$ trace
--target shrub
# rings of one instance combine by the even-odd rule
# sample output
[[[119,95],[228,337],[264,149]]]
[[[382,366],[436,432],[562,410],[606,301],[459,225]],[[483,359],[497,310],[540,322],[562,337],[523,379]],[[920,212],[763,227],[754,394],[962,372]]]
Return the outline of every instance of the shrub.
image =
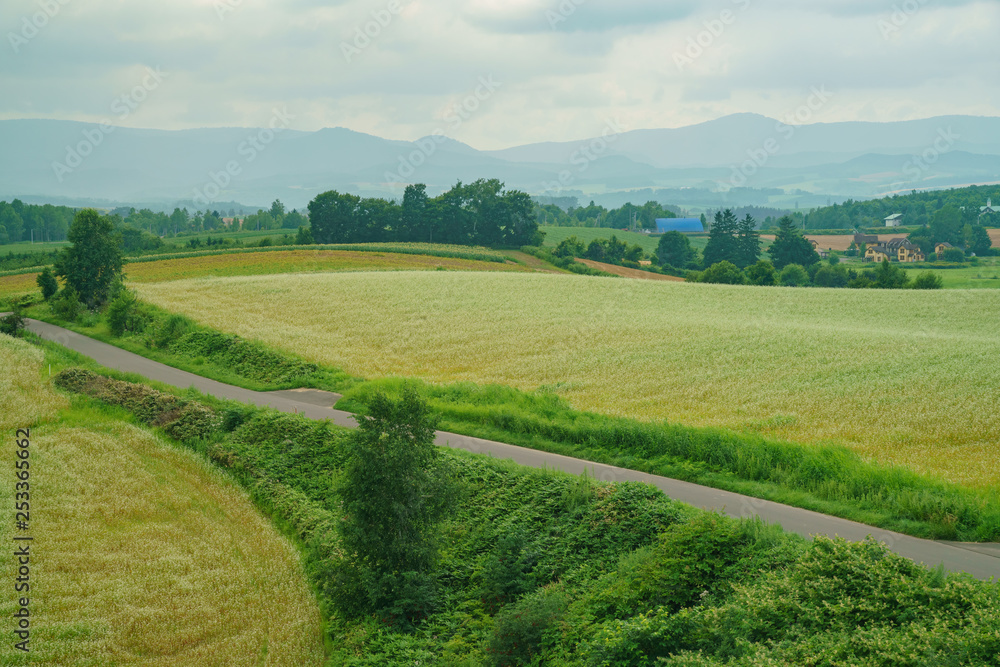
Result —
[[[532,660],[540,654],[546,632],[553,628],[564,615],[569,605],[569,599],[557,585],[542,590],[525,598],[516,604],[502,611],[497,618],[488,646],[488,652],[492,659],[492,664],[498,667],[509,667],[531,664]]]
[[[777,274],[773,265],[768,260],[759,260],[756,264],[749,266],[745,271],[749,284],[761,286],[772,286],[776,284],[777,280]]]
[[[60,292],[58,297],[53,300],[51,307],[54,314],[59,318],[67,322],[75,322],[81,312],[83,307],[76,291],[72,286],[67,286]]]
[[[50,268],[46,267],[36,279],[36,283],[40,287],[43,298],[47,301],[59,291],[58,283]]]
[[[789,264],[783,268],[779,276],[779,283],[783,286],[796,287],[809,285],[810,282],[808,273],[803,266],[796,264]]]
[[[106,309],[106,320],[111,332],[115,337],[120,337],[126,333],[141,333],[145,328],[149,319],[141,310],[136,294],[128,290],[122,290]]]
[[[847,271],[841,266],[838,265],[834,266],[825,266],[817,270],[813,278],[813,282],[817,287],[840,288],[846,287],[849,281],[849,277]]]
[[[966,261],[966,255],[962,249],[952,247],[954,248],[946,248],[942,256],[942,259],[947,262],[962,263]]]
[[[21,332],[24,328],[25,324],[24,319],[19,309],[15,309],[12,313],[0,319],[0,334],[5,334],[14,337],[19,337]]]
[[[942,289],[944,281],[942,277],[932,272],[929,271],[919,274],[912,284],[913,289]]]
[[[700,282],[707,283],[741,285],[746,283],[746,278],[741,270],[731,262],[725,261],[714,264],[700,274]]]

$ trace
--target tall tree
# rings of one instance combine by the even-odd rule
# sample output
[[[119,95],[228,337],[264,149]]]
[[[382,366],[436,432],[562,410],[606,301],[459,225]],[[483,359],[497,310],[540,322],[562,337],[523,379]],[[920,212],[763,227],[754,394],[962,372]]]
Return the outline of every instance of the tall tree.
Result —
[[[739,222],[730,208],[716,213],[715,218],[710,230],[709,240],[703,253],[705,267],[707,268],[719,262],[727,261],[737,265],[740,259],[739,244],[736,236],[739,226]]]
[[[755,264],[760,259],[761,253],[761,247],[760,236],[756,229],[757,225],[756,220],[748,213],[738,226],[737,237],[737,248],[738,252],[736,265],[742,269],[744,269]]]
[[[397,236],[397,240],[406,242],[426,240],[429,235],[427,213],[429,198],[426,191],[426,184],[411,184],[406,187],[404,193],[400,223]]]
[[[76,291],[81,301],[92,308],[101,305],[107,300],[110,288],[115,279],[121,275],[124,261],[122,256],[120,236],[115,232],[111,219],[101,216],[95,209],[82,209],[76,216],[68,231],[68,236],[71,246],[63,250],[56,262],[56,275],[64,279],[65,283]]]
[[[791,216],[784,216],[779,221],[775,240],[769,250],[773,265],[778,271],[791,264],[796,264],[807,267],[817,263],[821,259],[810,242],[802,236]]]
[[[670,266],[681,270],[695,267],[697,260],[697,251],[692,247],[689,238],[678,231],[671,231],[661,235],[657,249],[657,254],[660,264]]]

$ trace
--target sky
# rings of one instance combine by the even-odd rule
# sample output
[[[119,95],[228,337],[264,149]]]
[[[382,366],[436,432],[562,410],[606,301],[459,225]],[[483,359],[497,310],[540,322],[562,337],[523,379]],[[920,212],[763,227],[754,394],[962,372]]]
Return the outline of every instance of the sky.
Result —
[[[1000,117],[1000,2],[963,0],[165,0],[3,0],[0,7],[0,118],[56,118],[147,128],[262,127],[277,121],[299,131],[341,126],[391,139],[414,140],[438,131],[483,150],[545,141],[569,141],[598,135],[612,122],[623,130],[682,127],[736,113],[756,113],[796,123],[903,120],[958,114]]]

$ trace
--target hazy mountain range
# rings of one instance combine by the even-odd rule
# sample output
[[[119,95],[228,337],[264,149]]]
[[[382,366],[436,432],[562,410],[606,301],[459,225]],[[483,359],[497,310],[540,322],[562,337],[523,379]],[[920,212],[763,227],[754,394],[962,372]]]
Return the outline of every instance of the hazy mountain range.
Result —
[[[316,194],[333,188],[368,196],[401,196],[405,183],[425,182],[433,195],[461,181],[495,177],[532,194],[615,202],[629,198],[632,189],[638,199],[658,198],[663,204],[680,203],[693,209],[729,203],[809,207],[847,198],[869,198],[895,191],[1000,182],[1000,118],[955,116],[891,123],[852,122],[789,126],[759,115],[739,114],[684,128],[618,132],[612,122],[602,135],[585,141],[531,144],[497,151],[482,151],[439,135],[412,142],[388,140],[342,128],[309,131],[227,128],[168,131],[133,129],[54,120],[0,120],[0,199],[17,197],[61,203],[128,203],[170,208],[175,204],[209,206],[231,201],[261,207],[278,197],[290,207],[303,208]]]

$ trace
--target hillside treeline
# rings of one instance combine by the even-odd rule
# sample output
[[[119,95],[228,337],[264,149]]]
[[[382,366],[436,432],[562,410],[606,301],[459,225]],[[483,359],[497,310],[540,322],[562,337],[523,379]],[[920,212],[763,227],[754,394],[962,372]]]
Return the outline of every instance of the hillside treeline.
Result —
[[[61,241],[66,239],[66,233],[77,209],[62,206],[26,204],[15,198],[10,204],[0,200],[0,245],[16,243],[29,240],[40,241]]]
[[[906,226],[927,226],[936,212],[950,206],[962,212],[962,224],[974,225],[978,222],[991,226],[1000,226],[1000,215],[985,216],[980,222],[980,209],[991,199],[1000,205],[1000,186],[973,186],[967,188],[939,191],[918,192],[869,201],[848,201],[841,204],[818,209],[807,214],[795,214],[807,229],[848,229],[884,226],[884,219],[897,213],[903,215],[902,224]]]
[[[628,203],[617,209],[608,209],[591,201],[589,205],[584,207],[570,206],[565,210],[554,203],[543,204],[538,202],[535,207],[535,217],[540,225],[626,229],[634,227],[641,229],[655,229],[657,218],[673,218],[678,217],[676,213],[665,208],[657,201],[649,201],[641,206]]]
[[[423,183],[406,187],[402,203],[376,198],[363,198],[331,190],[318,196],[308,206],[312,235],[316,243],[421,242],[506,248],[538,244],[538,225],[533,215],[533,202],[525,192],[509,190],[497,179],[479,181],[465,185],[460,182],[438,197],[430,198]]]

